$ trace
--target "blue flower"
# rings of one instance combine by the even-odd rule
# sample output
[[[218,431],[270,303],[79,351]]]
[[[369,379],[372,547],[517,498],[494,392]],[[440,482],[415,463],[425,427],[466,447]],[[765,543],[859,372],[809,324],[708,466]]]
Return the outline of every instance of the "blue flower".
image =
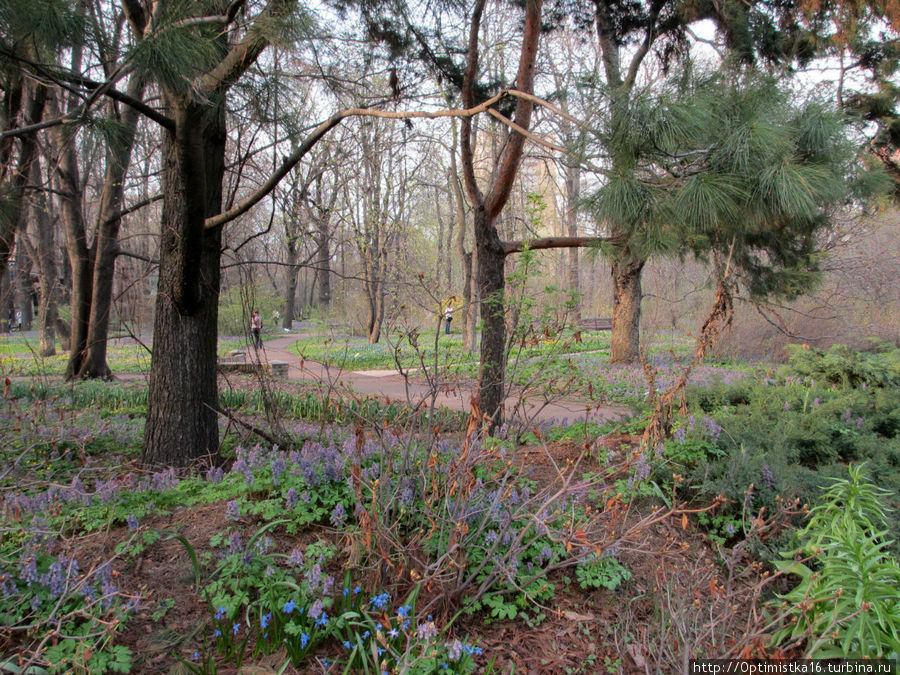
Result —
[[[300,645],[302,649],[306,648],[309,642],[310,638],[308,634],[304,633],[302,633],[300,637]]]
[[[294,600],[290,600],[285,603],[283,610],[284,614],[291,614],[296,607],[296,604]]]
[[[322,628],[326,626],[328,622],[328,617],[327,613],[323,612],[315,622],[316,627]]]
[[[222,633],[221,630],[217,629],[214,632],[214,638],[218,638],[221,637]]]
[[[199,661],[200,657],[200,656],[199,652],[195,651],[192,656],[192,660],[195,661]]]
[[[404,605],[398,609],[398,614],[399,616],[404,618],[408,617],[411,610],[411,606],[407,605]]]
[[[215,617],[217,620],[221,620],[225,617],[226,609],[224,606],[218,608]]]
[[[344,641],[344,643],[343,644],[346,649],[351,649],[352,647],[351,643],[348,641]]]
[[[373,608],[378,609],[384,609],[387,605],[390,599],[389,593],[382,593],[372,598],[370,602]]]
[[[399,632],[396,628],[392,628],[387,634],[389,637],[394,638],[399,636]]]
[[[350,589],[345,587],[342,593],[344,597],[348,596],[350,592]]]
[[[361,587],[357,586],[358,587],[355,587],[353,591],[354,595],[358,595],[361,591],[362,590]]]
[[[260,625],[263,629],[267,628],[272,618],[272,613],[267,613],[261,617]]]
[[[235,623],[232,628],[233,635],[237,635],[240,629],[241,624],[239,623]]]

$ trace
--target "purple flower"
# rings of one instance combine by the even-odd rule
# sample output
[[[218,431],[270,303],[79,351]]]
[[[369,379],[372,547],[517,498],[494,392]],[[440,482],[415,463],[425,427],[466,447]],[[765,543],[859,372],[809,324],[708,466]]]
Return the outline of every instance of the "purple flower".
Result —
[[[222,468],[215,466],[211,466],[206,473],[206,480],[211,483],[218,484],[222,482],[224,478],[225,474]]]
[[[330,522],[335,527],[339,527],[345,523],[346,517],[346,512],[343,503],[338,502],[332,511]]]
[[[298,567],[303,565],[303,560],[304,558],[303,553],[299,547],[293,549],[289,557],[289,563],[294,566]]]
[[[426,640],[433,639],[437,634],[437,629],[433,621],[427,621],[426,623],[420,624],[417,628],[417,637],[421,640]]]
[[[126,518],[126,523],[129,531],[136,531],[139,527],[139,521],[137,517],[130,513]]]
[[[763,484],[770,489],[775,489],[775,480],[774,475],[768,463],[766,463],[762,466],[761,473],[761,479]]]
[[[296,489],[294,487],[290,487],[286,495],[286,509],[293,509],[298,502],[298,497]]]
[[[231,520],[235,521],[239,521],[241,516],[240,511],[240,506],[236,500],[229,500],[226,505],[226,517]]]

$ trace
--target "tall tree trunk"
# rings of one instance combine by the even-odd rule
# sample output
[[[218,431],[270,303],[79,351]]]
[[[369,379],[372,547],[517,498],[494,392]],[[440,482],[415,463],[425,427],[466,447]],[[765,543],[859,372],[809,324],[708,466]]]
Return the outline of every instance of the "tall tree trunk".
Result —
[[[18,160],[8,185],[0,185],[0,196],[12,206],[0,221],[0,285],[7,270],[8,263],[13,247],[17,230],[20,226],[25,212],[25,190],[32,173],[32,167],[37,157],[38,149],[35,131],[21,136]],[[47,89],[43,86],[33,82],[26,86],[23,127],[38,123],[42,119],[47,98]],[[13,283],[9,285],[12,293]]]
[[[320,310],[326,311],[330,308],[331,296],[330,260],[331,256],[330,244],[331,238],[329,221],[323,218],[316,218],[316,243],[317,247],[316,264],[318,287],[318,303]]]
[[[297,285],[297,279],[299,268],[296,264],[297,258],[296,239],[289,236],[286,249],[285,284],[284,307],[282,319],[282,328],[291,330],[296,313],[295,305],[296,301]]]
[[[461,262],[462,270],[462,332],[465,350],[471,352],[475,351],[478,301],[476,271],[477,262],[474,251],[467,251],[465,247],[466,223],[466,212],[463,192],[459,180],[455,153],[451,153],[451,165],[449,173],[449,180],[456,204],[456,225],[455,250]],[[452,121],[454,147],[457,141],[456,120]]]
[[[565,216],[566,234],[571,237],[578,236],[577,210],[580,199],[580,167],[574,162],[566,166],[566,202],[567,207]],[[568,267],[567,271],[568,283],[568,289],[575,302],[571,316],[571,320],[576,323],[582,319],[581,309],[582,305],[579,280],[579,251],[577,247],[568,248]]]
[[[497,231],[496,222],[509,198],[522,156],[525,136],[517,132],[510,132],[492,173],[490,188],[486,194],[482,193],[475,177],[471,118],[462,119],[460,143],[463,173],[467,193],[474,210],[475,249],[478,267],[477,275],[482,319],[481,362],[479,381],[479,398],[482,412],[489,417],[491,430],[503,418],[504,376],[506,364],[504,305],[504,263],[506,253]],[[516,79],[517,87],[524,92],[533,91],[534,73],[541,23],[541,0],[526,0],[522,43]],[[475,78],[478,71],[478,48],[481,19],[486,4],[485,0],[478,0],[473,9],[467,51],[467,60],[462,89],[463,106],[473,107]],[[533,109],[531,101],[521,98],[517,101],[513,121],[523,129],[528,130]]]
[[[164,198],[160,247],[160,262],[147,416],[142,462],[150,466],[184,466],[203,456],[217,462],[218,452],[216,345],[220,269],[221,227],[205,228],[205,218],[221,212],[226,132],[223,106],[175,99],[169,104],[176,122],[176,132],[164,134]]]
[[[36,256],[39,270],[40,298],[38,309],[39,354],[43,357],[56,355],[56,342],[58,311],[58,285],[55,253],[54,230],[47,207],[46,200],[40,196],[33,206],[34,221],[37,235]]]
[[[135,109],[126,106],[122,112],[120,122],[122,131],[118,138],[109,142],[107,153],[107,163],[94,244],[94,257],[92,289],[87,337],[87,353],[77,373],[79,378],[98,378],[109,379],[112,374],[107,363],[107,345],[119,235],[124,197],[124,181],[130,164],[139,114]],[[133,77],[128,87],[128,94],[137,101],[143,97],[144,86],[139,77]]]
[[[72,379],[77,376],[87,352],[87,341],[93,280],[93,257],[88,245],[87,229],[84,217],[83,200],[83,187],[75,147],[75,130],[66,124],[54,129],[53,136],[57,152],[55,179],[57,186],[60,218],[62,222],[69,270],[71,274],[71,290],[70,294],[71,318],[69,329],[69,344],[70,354],[66,369],[66,379]]]
[[[642,292],[641,285],[641,273],[646,261],[638,257],[628,256],[621,260],[612,261],[612,271],[614,302],[610,357],[611,363],[634,363],[640,359],[640,327]]]
[[[25,246],[17,246],[16,253],[16,268],[17,303],[21,316],[21,331],[31,331],[34,317],[32,277],[33,262],[27,251]],[[27,235],[24,221],[17,233],[17,237],[23,238]]]
[[[504,376],[506,363],[505,342],[506,331],[505,318],[505,255],[496,229],[484,208],[475,207],[474,226],[478,265],[477,277],[482,321],[481,356],[481,365],[479,377],[479,393],[481,410],[491,417],[493,423],[499,422],[502,418],[505,395]]]

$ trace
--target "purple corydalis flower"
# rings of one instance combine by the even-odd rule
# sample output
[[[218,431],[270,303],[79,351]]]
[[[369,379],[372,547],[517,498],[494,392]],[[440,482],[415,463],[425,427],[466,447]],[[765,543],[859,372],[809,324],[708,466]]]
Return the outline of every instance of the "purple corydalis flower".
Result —
[[[762,466],[761,473],[761,479],[763,484],[770,489],[775,489],[775,480],[774,475],[768,463],[766,463]]]
[[[226,517],[231,520],[236,521],[240,520],[241,515],[240,512],[240,506],[236,500],[229,500],[226,505]]]
[[[285,498],[286,504],[286,509],[293,509],[298,502],[298,497],[296,489],[292,486],[288,491]]]
[[[218,484],[222,482],[224,478],[225,474],[222,468],[215,466],[211,466],[206,473],[206,479],[209,483]]]
[[[332,512],[330,522],[335,527],[340,527],[345,523],[347,514],[343,503],[338,502]]]

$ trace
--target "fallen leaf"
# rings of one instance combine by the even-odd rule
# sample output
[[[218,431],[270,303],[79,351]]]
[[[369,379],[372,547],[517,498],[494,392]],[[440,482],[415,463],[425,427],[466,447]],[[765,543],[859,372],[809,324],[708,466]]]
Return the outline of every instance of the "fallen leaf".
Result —
[[[562,612],[563,617],[570,620],[580,622],[592,621],[595,620],[595,615],[591,614],[580,614],[576,612],[568,610]]]

